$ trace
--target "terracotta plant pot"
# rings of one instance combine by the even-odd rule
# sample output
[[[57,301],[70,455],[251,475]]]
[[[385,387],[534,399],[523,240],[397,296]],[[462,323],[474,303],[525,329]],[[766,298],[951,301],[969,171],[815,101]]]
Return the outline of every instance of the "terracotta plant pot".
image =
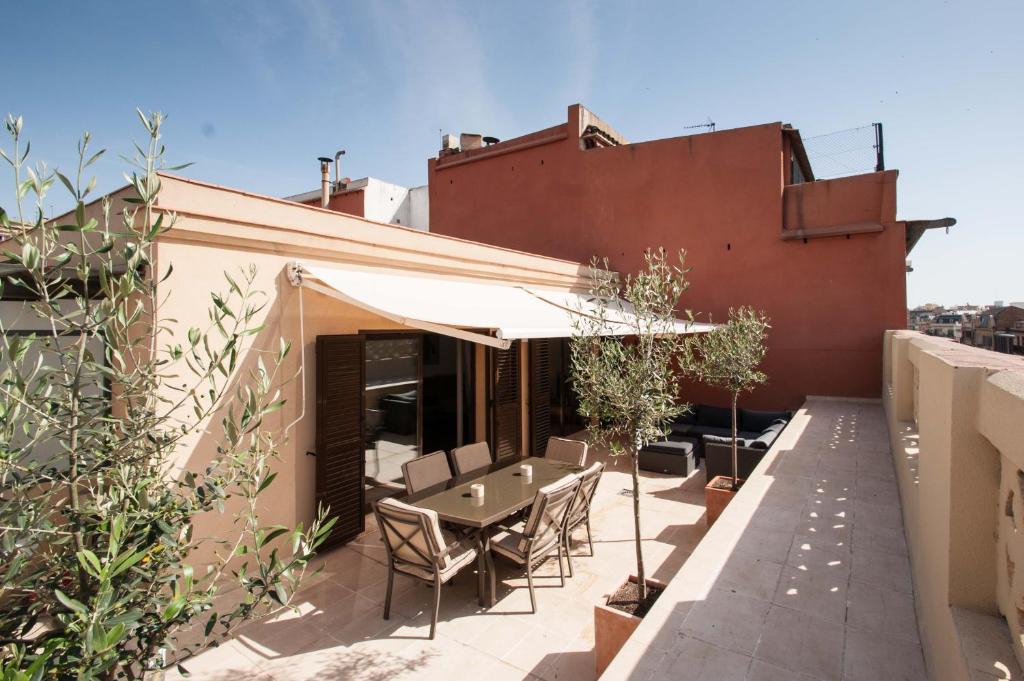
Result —
[[[597,677],[601,675],[641,622],[642,618],[607,605],[608,597],[605,602],[596,604],[594,609],[595,631],[595,652]],[[664,590],[666,585],[659,581],[651,579],[644,580],[648,586]],[[637,579],[635,575],[630,575],[625,581],[636,583]]]
[[[706,516],[707,526],[711,527],[736,494],[736,490],[732,490],[732,478],[728,476],[716,476],[705,486]]]

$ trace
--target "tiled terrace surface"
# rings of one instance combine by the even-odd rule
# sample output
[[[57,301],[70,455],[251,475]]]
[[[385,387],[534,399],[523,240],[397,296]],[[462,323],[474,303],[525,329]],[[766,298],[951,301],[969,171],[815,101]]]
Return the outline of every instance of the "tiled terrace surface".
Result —
[[[652,576],[672,583],[602,679],[865,681],[926,679],[917,630],[910,570],[887,430],[881,407],[878,403],[811,399],[794,419],[739,495],[704,539],[703,471],[688,479],[642,474],[644,550]],[[431,588],[398,577],[391,621],[381,620],[385,573],[383,550],[374,531],[323,557],[325,571],[298,597],[298,611],[246,626],[235,639],[187,664],[195,679],[452,679],[470,675],[489,681],[505,679],[594,679],[593,604],[615,587],[633,565],[631,501],[618,493],[630,485],[625,461],[611,461],[598,491],[593,517],[596,556],[575,558],[576,577],[559,589],[555,561],[544,564],[538,586],[538,614],[530,615],[524,574],[499,558],[499,604],[487,611],[476,605],[474,575],[468,571],[444,591],[437,639],[428,641]],[[576,544],[575,554],[586,553],[585,545]]]
[[[925,680],[926,675],[916,620],[911,575],[898,492],[883,409],[878,403],[810,399],[678,574],[602,679],[671,679],[675,681],[842,680],[846,681]]]
[[[559,588],[557,564],[552,558],[541,566],[537,581],[538,613],[530,614],[525,572],[498,557],[499,601],[487,611],[477,606],[475,574],[469,569],[443,590],[437,638],[428,640],[432,588],[397,576],[390,621],[381,619],[386,582],[385,554],[374,528],[349,545],[323,555],[324,572],[305,586],[296,599],[298,610],[245,626],[233,640],[187,663],[192,679],[240,681],[244,679],[319,680],[452,679],[469,677],[492,681],[508,679],[586,680],[595,679],[593,605],[620,583],[635,564],[631,497],[619,493],[631,487],[627,461],[599,456],[609,463],[596,494],[592,516],[596,556],[586,557],[585,531],[580,531],[574,553],[575,576]],[[705,534],[702,470],[687,479],[642,473],[642,522],[647,570],[655,579],[671,579]],[[375,526],[372,517],[367,519],[367,529]]]

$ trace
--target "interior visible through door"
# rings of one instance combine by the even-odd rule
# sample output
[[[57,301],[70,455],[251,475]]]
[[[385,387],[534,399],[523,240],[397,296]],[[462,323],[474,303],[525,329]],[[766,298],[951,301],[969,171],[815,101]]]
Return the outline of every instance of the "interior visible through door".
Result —
[[[404,492],[403,464],[421,455],[439,450],[449,450],[464,443],[467,434],[466,423],[472,423],[473,399],[466,389],[472,390],[472,345],[463,341],[435,334],[366,334],[366,382],[364,394],[366,433],[365,463],[366,501]]]

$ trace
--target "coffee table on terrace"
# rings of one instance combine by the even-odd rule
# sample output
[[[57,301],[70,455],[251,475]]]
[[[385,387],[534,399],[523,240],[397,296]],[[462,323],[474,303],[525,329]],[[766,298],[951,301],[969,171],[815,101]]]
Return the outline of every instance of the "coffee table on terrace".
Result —
[[[479,536],[482,548],[478,557],[478,578],[480,582],[480,604],[487,608],[496,603],[496,577],[490,549],[490,528],[518,511],[531,505],[538,489],[564,477],[582,470],[581,466],[539,457],[529,457],[524,459],[510,458],[407,496],[402,500],[412,505],[437,512],[439,519],[447,523],[468,528]],[[483,499],[473,499],[470,494],[470,485],[476,483],[484,484],[485,492]],[[533,474],[528,482],[520,473],[520,464],[532,464]]]

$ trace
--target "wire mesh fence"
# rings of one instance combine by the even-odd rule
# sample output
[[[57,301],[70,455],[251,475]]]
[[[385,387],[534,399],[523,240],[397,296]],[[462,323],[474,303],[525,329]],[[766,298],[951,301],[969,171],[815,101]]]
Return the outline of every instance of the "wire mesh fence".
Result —
[[[803,145],[816,179],[827,179],[880,170],[884,170],[883,144],[881,123],[874,124],[803,138]]]

